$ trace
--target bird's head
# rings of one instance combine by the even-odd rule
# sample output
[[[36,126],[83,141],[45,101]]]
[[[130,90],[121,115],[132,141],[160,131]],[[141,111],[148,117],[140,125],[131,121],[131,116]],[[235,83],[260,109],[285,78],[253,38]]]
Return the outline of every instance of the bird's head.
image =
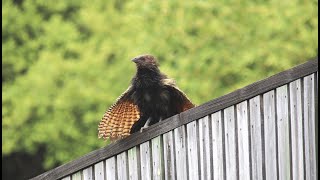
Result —
[[[154,56],[150,55],[141,55],[139,56],[138,56],[132,59],[133,62],[136,63],[137,67],[139,68],[148,67],[146,68],[151,67],[158,67],[159,65],[156,58]]]

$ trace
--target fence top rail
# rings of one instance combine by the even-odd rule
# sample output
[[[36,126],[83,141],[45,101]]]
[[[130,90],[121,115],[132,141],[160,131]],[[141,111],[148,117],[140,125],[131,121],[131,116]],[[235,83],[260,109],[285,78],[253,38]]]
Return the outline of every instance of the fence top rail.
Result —
[[[123,139],[91,152],[77,159],[48,171],[33,178],[33,180],[40,179],[59,179],[74,173],[85,168],[108,158],[116,155],[131,148],[158,136],[190,122],[197,120],[208,115],[256,96],[262,94],[271,90],[318,71],[318,56],[312,60],[307,61],[307,62],[294,67],[290,69],[251,84],[245,87],[215,99],[176,115],[169,118],[149,127],[141,133],[135,133]]]

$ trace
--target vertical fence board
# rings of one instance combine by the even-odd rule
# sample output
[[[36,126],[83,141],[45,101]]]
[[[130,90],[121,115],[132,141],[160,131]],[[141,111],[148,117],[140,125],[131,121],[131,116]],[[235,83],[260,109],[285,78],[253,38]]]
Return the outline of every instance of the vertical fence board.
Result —
[[[318,124],[319,126],[318,121],[318,92],[318,70],[316,73],[315,90],[315,142],[316,162],[315,164],[316,168],[314,169],[318,169],[319,165],[318,158],[319,158],[318,149],[319,151],[318,146]],[[316,171],[316,180],[319,176],[319,173],[320,172]]]
[[[182,126],[175,129],[174,130],[175,149],[176,165],[176,174],[177,178],[187,180],[187,171],[186,146],[185,128],[186,127]]]
[[[105,161],[106,165],[105,169],[106,173],[106,176],[107,180],[115,180],[116,178],[116,167],[117,169],[116,164],[116,158],[114,157],[112,157],[110,158]]]
[[[118,180],[127,180],[128,178],[127,167],[128,169],[127,160],[127,156],[126,152],[123,152],[118,155],[117,156],[117,168]]]
[[[199,126],[199,138],[200,162],[200,170],[201,175],[200,175],[202,180],[207,179],[209,180],[212,179],[212,170],[211,163],[212,159],[210,153],[211,155],[211,151],[210,146],[212,143],[210,137],[209,116],[207,116],[198,120]]]
[[[235,123],[235,117],[234,106],[233,106],[226,108],[224,111],[224,116],[225,142],[226,163],[226,178],[229,180],[238,179],[237,175],[237,171],[236,142]]]
[[[100,162],[94,165],[94,170],[95,172],[94,171],[95,176],[95,180],[104,180],[104,178],[105,174],[103,161]]]
[[[78,172],[77,172],[73,174],[72,175],[72,180],[81,180],[81,171],[80,171]]]
[[[316,166],[315,137],[315,97],[314,74],[309,75],[303,78],[304,86],[304,93],[303,97],[304,101],[304,123],[305,151],[306,177],[307,180],[312,179],[317,179],[316,176]]]
[[[128,166],[129,172],[129,180],[138,180],[139,176],[138,171],[139,171],[138,167],[137,152],[137,147],[134,147],[129,150],[128,151],[128,158],[129,168]]]
[[[249,151],[250,153],[249,146],[249,140],[248,119],[248,109],[247,100],[243,102],[236,105],[237,113],[237,131],[238,137],[239,167],[239,179],[242,180],[249,180],[250,178],[250,160],[249,155],[250,157]]]
[[[163,134],[163,138],[164,154],[164,166],[165,180],[174,180],[176,179],[175,174],[175,163],[174,148],[173,135],[173,131],[169,131],[168,133]]]
[[[62,180],[71,180],[71,178],[72,177],[68,176],[61,179]]]
[[[187,124],[187,134],[188,156],[188,170],[189,178],[190,180],[194,180],[199,179],[198,159],[198,147],[197,143],[198,139],[197,134],[197,121],[194,121]]]
[[[263,161],[262,160],[262,155],[263,153],[262,148],[261,123],[261,111],[260,104],[261,106],[260,100],[260,96],[257,96],[249,100],[250,114],[250,128],[251,152],[251,158],[252,166],[251,164],[252,170],[251,168],[252,179],[255,180],[261,180],[263,179],[262,166]]]
[[[282,180],[291,179],[290,168],[290,153],[289,132],[289,126],[288,105],[288,97],[287,84],[276,89],[276,105],[277,109],[276,110],[277,116],[278,148],[278,160],[279,176],[279,180]]]
[[[300,79],[290,83],[289,87],[290,91],[290,106],[291,128],[291,139],[292,145],[291,143],[292,155],[292,175],[293,180],[297,180],[304,179],[304,168],[303,161],[304,163],[303,146],[303,136],[302,115],[302,104],[301,99],[302,101],[301,90],[301,81]]]
[[[152,172],[153,178],[153,180],[162,180],[164,175],[163,173],[163,169],[162,164],[163,164],[162,160],[163,154],[162,156],[162,151],[161,136],[159,136],[151,140],[152,146],[152,162],[153,160],[152,166],[153,174]]]
[[[83,170],[83,180],[93,180],[93,170],[92,166],[90,167],[89,167]]]
[[[223,131],[221,115],[221,111],[219,111],[211,115],[212,125],[212,143],[213,163],[213,175],[214,179],[224,179],[224,164],[225,162],[223,158],[223,145],[224,147],[223,140]]]
[[[141,165],[141,179],[144,180],[150,180],[152,176],[151,163],[151,153],[150,142],[148,141],[140,145],[140,149]]]
[[[264,145],[265,145],[264,149],[265,155],[265,172],[266,180],[273,180],[277,179],[277,168],[276,141],[275,112],[275,108],[274,91],[266,92],[263,96],[264,117],[264,137],[265,141]]]

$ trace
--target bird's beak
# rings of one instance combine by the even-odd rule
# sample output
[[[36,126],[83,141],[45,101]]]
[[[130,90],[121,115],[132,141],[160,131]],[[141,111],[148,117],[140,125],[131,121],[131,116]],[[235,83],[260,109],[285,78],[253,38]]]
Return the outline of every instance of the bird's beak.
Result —
[[[139,60],[139,58],[134,58],[131,60],[135,63],[137,63]]]

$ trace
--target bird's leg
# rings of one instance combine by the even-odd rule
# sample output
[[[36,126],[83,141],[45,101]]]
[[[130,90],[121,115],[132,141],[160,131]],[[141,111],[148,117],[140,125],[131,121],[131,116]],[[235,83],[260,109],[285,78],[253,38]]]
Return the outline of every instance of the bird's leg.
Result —
[[[130,133],[131,134],[136,133],[134,132],[139,132],[141,128],[142,127],[143,127],[146,122],[148,118],[147,116],[141,116],[139,120],[135,122],[131,128]]]
[[[148,128],[151,120],[151,117],[149,117],[146,122],[144,126],[140,129],[140,133],[141,132],[145,129]]]

